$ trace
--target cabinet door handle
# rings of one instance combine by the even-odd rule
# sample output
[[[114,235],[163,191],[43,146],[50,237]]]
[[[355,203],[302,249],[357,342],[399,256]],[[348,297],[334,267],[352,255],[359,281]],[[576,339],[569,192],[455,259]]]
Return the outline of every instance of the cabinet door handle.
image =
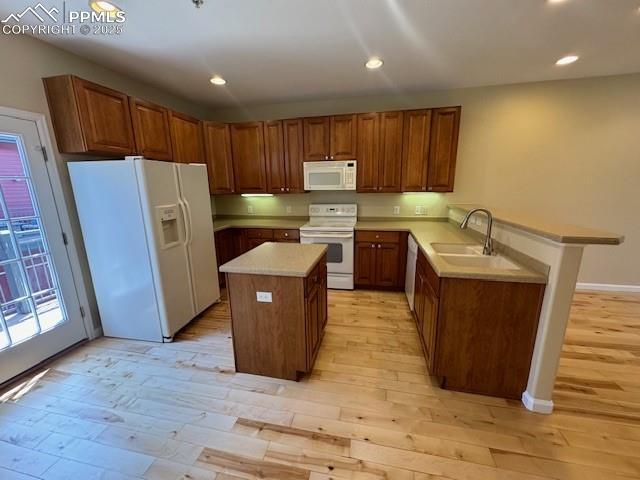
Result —
[[[381,244],[379,244],[378,243],[377,248],[381,248]]]
[[[371,248],[375,248],[375,244],[371,244]]]
[[[327,160],[328,160],[328,155],[325,155],[324,159]]]
[[[281,191],[285,191],[285,188],[283,187],[281,187]]]
[[[286,190],[287,192],[290,191],[290,188],[287,187]]]
[[[288,237],[288,233],[285,233],[284,236],[287,237]]]
[[[379,239],[379,234],[377,234],[375,238],[378,239]]]
[[[332,160],[334,160],[334,156],[333,155],[329,158]]]

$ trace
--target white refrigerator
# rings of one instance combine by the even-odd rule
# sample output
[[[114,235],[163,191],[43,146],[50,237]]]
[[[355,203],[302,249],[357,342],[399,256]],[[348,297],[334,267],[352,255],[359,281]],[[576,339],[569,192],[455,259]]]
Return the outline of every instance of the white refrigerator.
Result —
[[[128,157],[122,160],[68,162],[70,176],[105,336],[162,342],[172,341],[175,333],[206,308],[220,299],[211,208],[206,166],[201,164],[181,164],[148,160],[138,157]]]

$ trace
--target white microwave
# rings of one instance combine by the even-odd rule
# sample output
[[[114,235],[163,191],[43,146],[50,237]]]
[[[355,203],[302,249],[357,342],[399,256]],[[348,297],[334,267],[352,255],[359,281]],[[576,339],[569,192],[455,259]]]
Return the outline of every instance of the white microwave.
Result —
[[[356,160],[348,161],[328,161],[304,162],[304,189],[308,191],[321,190],[356,190]]]

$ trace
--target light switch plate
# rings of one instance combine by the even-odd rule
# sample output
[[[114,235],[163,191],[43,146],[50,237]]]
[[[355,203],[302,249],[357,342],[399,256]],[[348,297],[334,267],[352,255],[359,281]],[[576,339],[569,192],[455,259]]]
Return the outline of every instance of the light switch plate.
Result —
[[[258,302],[267,303],[272,303],[272,292],[267,292],[257,291],[256,294],[257,300]]]
[[[393,206],[393,214],[395,215],[399,215],[400,213],[400,206]]]
[[[287,205],[286,208],[286,213],[288,214],[292,213],[292,207],[289,205]]]
[[[254,213],[254,209],[253,205],[248,205],[247,207],[247,211],[249,214],[253,214]]]
[[[427,210],[426,206],[422,205],[416,205],[415,208],[415,215],[427,215]]]

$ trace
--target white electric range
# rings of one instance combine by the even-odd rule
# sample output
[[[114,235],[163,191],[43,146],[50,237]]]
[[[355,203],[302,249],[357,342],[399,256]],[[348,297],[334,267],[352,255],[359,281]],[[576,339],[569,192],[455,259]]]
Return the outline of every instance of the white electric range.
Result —
[[[357,204],[313,204],[309,206],[310,219],[308,223],[300,227],[300,243],[307,243],[328,244],[327,256],[327,287],[333,289],[354,289],[354,230],[357,220]]]

